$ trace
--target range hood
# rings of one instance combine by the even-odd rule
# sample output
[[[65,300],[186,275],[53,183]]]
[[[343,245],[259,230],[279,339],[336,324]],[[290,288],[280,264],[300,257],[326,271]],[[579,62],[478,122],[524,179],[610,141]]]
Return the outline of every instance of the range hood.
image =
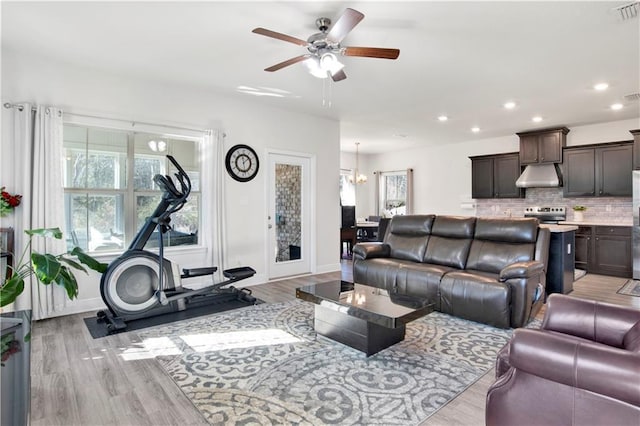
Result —
[[[541,164],[537,165],[528,165],[520,176],[516,181],[516,186],[520,188],[545,187],[557,187],[561,186],[561,180],[559,172],[555,164]]]

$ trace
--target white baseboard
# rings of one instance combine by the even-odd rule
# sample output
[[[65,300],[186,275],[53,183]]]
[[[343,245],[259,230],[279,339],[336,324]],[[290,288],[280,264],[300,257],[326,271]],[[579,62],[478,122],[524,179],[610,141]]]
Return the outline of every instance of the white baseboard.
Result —
[[[67,302],[67,306],[59,310],[52,312],[44,318],[39,318],[42,319],[57,317],[95,311],[103,309],[107,309],[106,306],[101,298],[93,298],[87,299],[75,300],[71,302]]]
[[[315,273],[318,274],[341,271],[341,265],[338,261],[338,263],[318,266]]]

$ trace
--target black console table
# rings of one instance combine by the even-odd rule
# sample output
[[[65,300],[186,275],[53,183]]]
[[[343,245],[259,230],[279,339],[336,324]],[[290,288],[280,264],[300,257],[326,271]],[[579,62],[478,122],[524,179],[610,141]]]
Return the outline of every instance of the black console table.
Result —
[[[1,313],[0,318],[0,326],[2,338],[12,339],[20,348],[19,352],[11,354],[7,360],[3,361],[2,372],[0,376],[1,420],[0,425],[20,426],[29,424],[30,400],[30,342],[25,340],[25,336],[30,332],[31,316],[31,310],[24,310],[8,313]]]

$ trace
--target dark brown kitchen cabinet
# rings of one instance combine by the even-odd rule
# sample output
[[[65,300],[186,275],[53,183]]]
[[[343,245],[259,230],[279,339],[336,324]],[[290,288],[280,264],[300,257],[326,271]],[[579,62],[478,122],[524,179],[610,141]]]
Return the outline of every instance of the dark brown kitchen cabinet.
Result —
[[[516,133],[520,138],[520,144],[519,159],[521,165],[551,163],[562,163],[563,148],[566,146],[566,135],[570,130],[564,126],[560,128],[550,129]]]
[[[589,259],[592,255],[591,252],[592,226],[579,226],[577,231],[575,233],[575,266],[577,269],[588,270]]]
[[[516,187],[515,183],[521,172],[518,153],[508,153],[495,155],[471,157],[472,165],[472,198],[518,198],[523,197],[524,193],[520,188]]]
[[[583,269],[590,273],[624,277],[632,277],[632,256],[631,227],[619,226],[580,226],[576,232],[575,253],[575,260],[576,268]]]
[[[638,130],[631,130],[630,132],[633,136],[634,140],[633,155],[633,167],[635,170],[640,169],[640,129],[636,129]]]
[[[629,197],[632,193],[632,183],[631,179],[633,147],[629,142],[576,148],[569,148],[564,150],[563,176],[564,180],[563,191],[565,197],[601,196],[616,197]]]

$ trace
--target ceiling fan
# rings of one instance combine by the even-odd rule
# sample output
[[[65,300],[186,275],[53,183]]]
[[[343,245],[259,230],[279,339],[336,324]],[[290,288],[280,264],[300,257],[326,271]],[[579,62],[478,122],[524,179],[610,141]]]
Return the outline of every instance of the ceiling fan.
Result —
[[[320,32],[310,36],[306,41],[298,38],[259,27],[252,30],[253,33],[281,40],[307,48],[309,52],[279,63],[265,69],[268,72],[273,72],[294,64],[304,61],[313,75],[320,78],[325,78],[329,76],[336,82],[347,78],[342,66],[335,54],[346,56],[378,58],[395,60],[399,55],[399,49],[366,47],[353,47],[341,46],[341,42],[358,23],[364,18],[364,14],[348,7],[332,26],[329,18],[320,18],[315,21]]]

